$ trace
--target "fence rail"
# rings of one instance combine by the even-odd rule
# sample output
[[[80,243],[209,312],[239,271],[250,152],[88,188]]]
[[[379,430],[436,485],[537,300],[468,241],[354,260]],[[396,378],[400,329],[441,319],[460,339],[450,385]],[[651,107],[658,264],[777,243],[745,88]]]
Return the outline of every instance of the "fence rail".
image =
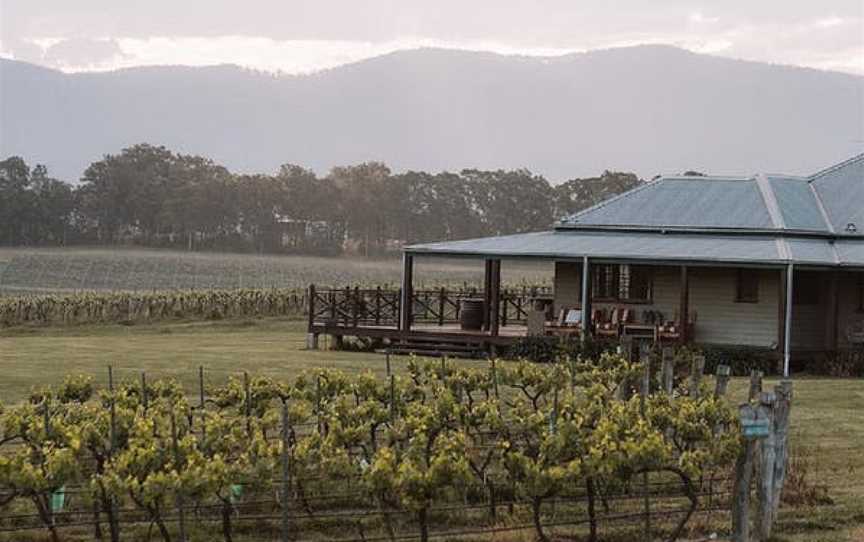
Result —
[[[316,288],[312,286],[308,293],[309,307],[306,312],[310,317],[310,324],[339,325],[349,327],[367,326],[398,327],[401,307],[401,289],[345,287],[340,289]],[[483,294],[475,288],[450,289],[448,288],[412,290],[412,322],[442,326],[460,323],[462,300],[482,298]],[[499,322],[501,326],[526,324],[528,311],[535,300],[552,300],[552,290],[546,286],[503,289],[499,298]]]

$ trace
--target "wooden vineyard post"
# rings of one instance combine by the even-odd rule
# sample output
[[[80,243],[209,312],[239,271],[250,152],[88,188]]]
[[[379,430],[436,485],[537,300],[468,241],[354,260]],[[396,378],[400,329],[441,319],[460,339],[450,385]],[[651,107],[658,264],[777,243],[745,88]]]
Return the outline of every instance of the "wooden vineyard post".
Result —
[[[206,437],[206,427],[205,404],[204,372],[204,367],[199,365],[199,406],[201,422],[201,436],[202,442]]]
[[[662,351],[662,367],[661,371],[662,385],[662,389],[666,394],[671,395],[673,391],[674,383],[674,366],[675,362],[674,357],[674,350],[670,347],[664,347]]]
[[[176,498],[176,503],[178,512],[179,538],[180,542],[187,542],[185,519],[185,505],[183,495],[183,490],[182,488],[177,491]],[[176,468],[180,468],[181,458],[175,416],[172,410],[170,418],[172,443]]]
[[[715,392],[714,393],[715,397],[719,398],[725,395],[731,374],[731,369],[729,365],[717,365],[716,372]]]
[[[749,510],[750,506],[750,488],[753,472],[755,452],[757,443],[756,439],[765,438],[768,433],[767,420],[758,418],[759,411],[748,402],[739,405],[739,417],[742,429],[742,441],[743,447],[736,463],[733,491],[732,526],[732,542],[750,542]]]
[[[704,356],[700,355],[693,356],[689,386],[689,395],[695,398],[699,396],[700,392],[700,387],[704,372],[705,364],[706,360]]]
[[[109,435],[110,451],[109,456],[113,458],[117,446],[116,407],[116,403],[113,372],[113,367],[109,365],[108,370],[109,386],[109,390],[111,398],[110,403],[110,437]],[[112,495],[109,505],[111,509],[111,513],[109,517],[109,529],[111,533],[112,540],[119,540],[119,524],[117,514],[117,503],[116,498]]]
[[[646,411],[646,402],[650,394],[651,374],[651,365],[650,360],[651,346],[645,342],[640,345],[640,360],[643,365],[642,375],[640,389],[640,411],[643,417],[645,417]],[[644,525],[643,540],[651,540],[651,512],[649,490],[650,490],[649,477],[647,470],[643,472],[643,497],[644,519]]]
[[[759,467],[759,477],[757,490],[759,506],[759,510],[756,519],[758,540],[766,540],[770,538],[774,512],[773,498],[774,492],[774,468],[776,456],[776,451],[775,447],[776,439],[774,424],[774,410],[776,399],[774,392],[762,392],[759,397],[759,404],[757,408],[757,418],[766,419],[768,428],[766,437],[760,441]]]
[[[785,480],[788,464],[788,430],[789,426],[792,395],[792,382],[788,379],[775,386],[776,401],[775,406],[775,441],[776,453],[774,469],[772,502],[774,509],[774,517],[776,517]]]
[[[392,373],[389,377],[390,384],[389,389],[390,401],[390,417],[391,423],[395,422],[396,416],[395,390],[395,377]]]
[[[148,400],[146,378],[146,372],[141,372],[141,382],[142,404],[145,414],[148,409]]]
[[[282,422],[281,435],[282,439],[281,462],[282,477],[281,482],[281,542],[288,542],[290,528],[288,502],[290,497],[289,474],[290,465],[289,462],[289,452],[288,407],[287,400],[283,400],[282,411]]]
[[[763,375],[762,371],[752,370],[750,377],[749,400],[752,401],[758,397],[762,390],[762,383]]]

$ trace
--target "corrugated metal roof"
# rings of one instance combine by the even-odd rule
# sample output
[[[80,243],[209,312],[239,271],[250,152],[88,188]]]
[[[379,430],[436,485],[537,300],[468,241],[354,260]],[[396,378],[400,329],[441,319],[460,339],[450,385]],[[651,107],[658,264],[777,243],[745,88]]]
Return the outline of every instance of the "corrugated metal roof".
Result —
[[[808,178],[774,175],[749,178],[695,177],[665,177],[613,198],[567,219],[555,231],[416,245],[406,248],[410,253],[494,257],[593,258],[658,261],[779,264],[794,263],[804,265],[864,267],[864,159],[862,155]],[[858,233],[854,238],[846,229],[848,223],[855,223]]]
[[[781,241],[787,248],[790,260],[796,263],[819,265],[828,265],[832,266],[838,263],[837,258],[837,254],[832,245],[828,239],[804,239],[788,238]]]
[[[776,239],[772,237],[752,236],[675,234],[620,232],[574,231],[558,230],[545,232],[416,245],[406,248],[411,253],[472,256],[569,258],[588,257],[614,259],[671,260],[740,263],[744,262],[765,263],[782,263],[786,259],[781,255]]]
[[[835,243],[836,250],[838,254],[841,265],[849,266],[864,267],[864,240],[840,240]]]
[[[841,235],[845,233],[848,224],[855,224],[859,233],[864,233],[864,153],[847,161],[813,176],[811,181],[815,190],[819,196],[828,216],[836,232]]]
[[[769,176],[768,181],[778,205],[786,229],[816,231],[825,232],[831,230],[820,211],[818,201],[807,179]]]
[[[570,224],[596,226],[610,225],[621,226],[646,226],[667,227],[771,229],[774,225],[755,179],[712,177],[665,177],[563,220],[563,226]]]

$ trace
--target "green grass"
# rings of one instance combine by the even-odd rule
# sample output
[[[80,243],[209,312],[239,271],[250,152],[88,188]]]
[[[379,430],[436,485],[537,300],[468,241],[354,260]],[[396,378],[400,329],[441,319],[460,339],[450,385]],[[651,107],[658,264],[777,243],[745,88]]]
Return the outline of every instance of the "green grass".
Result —
[[[288,380],[306,368],[331,367],[350,372],[370,370],[383,375],[385,370],[384,358],[381,354],[323,350],[309,351],[304,349],[305,335],[303,322],[275,319],[242,321],[175,323],[132,326],[97,326],[0,329],[0,399],[7,404],[22,401],[31,388],[60,382],[69,373],[91,374],[99,384],[107,382],[107,365],[113,365],[119,378],[138,379],[144,370],[149,378],[174,377],[192,393],[196,390],[198,366],[204,366],[209,384],[217,383],[243,371]],[[803,453],[811,458],[810,481],[827,485],[835,504],[795,510],[785,509],[781,512],[776,540],[794,542],[815,540],[829,542],[864,540],[864,379],[800,378],[795,381],[792,411],[791,444],[794,453]],[[737,402],[745,398],[748,382],[744,379],[734,379],[730,388],[730,401]],[[395,371],[404,370],[405,358],[394,358]],[[484,361],[465,360],[463,364],[484,367]],[[766,390],[777,381],[767,380]]]

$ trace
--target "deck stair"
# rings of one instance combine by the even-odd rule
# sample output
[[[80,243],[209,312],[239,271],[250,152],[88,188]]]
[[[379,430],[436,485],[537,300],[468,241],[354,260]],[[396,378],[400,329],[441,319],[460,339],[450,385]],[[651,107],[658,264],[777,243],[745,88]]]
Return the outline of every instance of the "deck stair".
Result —
[[[443,338],[408,337],[394,340],[388,349],[381,351],[399,355],[407,355],[414,354],[420,356],[432,357],[477,358],[486,356],[487,350],[481,342],[467,342],[463,340],[450,340]]]

